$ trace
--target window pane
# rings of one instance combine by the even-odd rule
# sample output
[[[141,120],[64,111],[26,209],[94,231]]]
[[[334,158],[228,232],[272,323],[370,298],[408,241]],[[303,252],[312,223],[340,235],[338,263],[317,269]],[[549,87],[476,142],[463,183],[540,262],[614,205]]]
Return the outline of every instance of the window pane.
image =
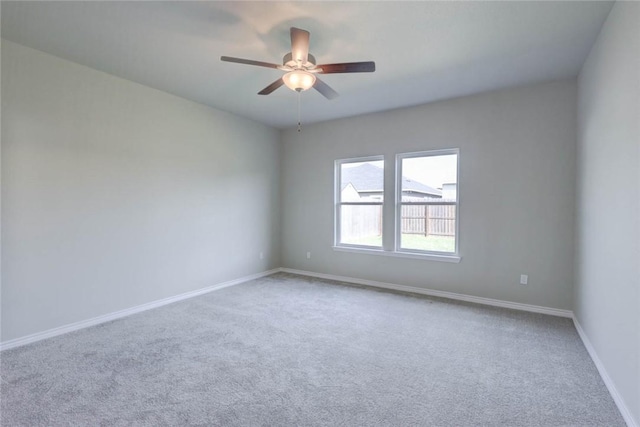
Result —
[[[378,247],[382,247],[382,205],[342,205],[340,209],[341,228],[340,229],[340,243],[361,245]]]
[[[439,155],[408,158],[402,159],[402,202],[422,202],[431,200],[444,201],[456,201],[457,197],[457,154],[448,154],[446,155]]]
[[[405,249],[455,253],[456,211],[456,206],[452,205],[421,205],[411,206],[403,205],[401,211],[401,239],[400,248]]]
[[[345,163],[341,164],[340,175],[341,178],[340,183],[340,202],[382,202],[383,198],[384,180],[384,165],[383,161],[370,161],[368,162],[363,162]]]

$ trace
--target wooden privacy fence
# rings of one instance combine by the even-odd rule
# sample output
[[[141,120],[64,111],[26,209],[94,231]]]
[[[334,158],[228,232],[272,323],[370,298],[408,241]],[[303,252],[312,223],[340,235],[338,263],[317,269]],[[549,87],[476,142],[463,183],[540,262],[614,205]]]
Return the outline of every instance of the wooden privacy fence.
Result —
[[[413,206],[407,205],[402,205],[402,219],[401,229],[403,234],[418,234],[426,236],[432,235],[437,236],[455,236],[455,226],[456,205],[417,205]]]
[[[382,205],[341,205],[341,227],[340,232],[342,240],[350,240],[373,236],[382,236]]]
[[[425,236],[455,236],[456,218],[456,205],[402,205],[401,229],[403,234],[417,234]],[[341,205],[341,239],[350,240],[373,236],[380,236],[382,232],[382,205]]]

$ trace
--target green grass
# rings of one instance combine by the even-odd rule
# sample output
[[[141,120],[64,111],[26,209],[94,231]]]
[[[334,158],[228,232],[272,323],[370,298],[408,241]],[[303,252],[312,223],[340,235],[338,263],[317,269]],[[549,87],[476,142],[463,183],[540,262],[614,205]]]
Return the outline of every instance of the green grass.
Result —
[[[359,245],[372,246],[376,246],[380,247],[382,244],[382,236],[369,236],[358,238],[347,239],[343,239],[341,243]]]
[[[453,253],[455,250],[455,238],[447,236],[426,236],[414,234],[402,234],[401,243],[401,247],[405,249],[426,250],[430,251],[447,252]]]
[[[454,237],[442,236],[426,236],[414,234],[402,234],[401,243],[401,248],[406,249],[421,250],[453,253],[455,250],[455,241]],[[361,238],[344,241],[341,243],[370,246],[376,246],[380,247],[382,244],[382,236],[367,236]]]

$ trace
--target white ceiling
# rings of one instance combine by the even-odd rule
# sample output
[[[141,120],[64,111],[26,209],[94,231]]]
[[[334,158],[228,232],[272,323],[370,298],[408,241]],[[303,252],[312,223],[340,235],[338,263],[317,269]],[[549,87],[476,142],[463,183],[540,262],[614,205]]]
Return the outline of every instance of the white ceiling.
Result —
[[[284,86],[269,96],[260,96],[256,93],[283,74],[278,70],[221,62],[218,58],[223,55],[280,63],[283,55],[290,50],[289,27],[294,26],[311,31],[310,51],[320,63],[347,62],[374,60],[377,67],[376,73],[324,75],[322,79],[342,95],[331,102],[313,90],[302,94],[302,118],[308,123],[419,104],[501,88],[577,75],[611,7],[611,2],[574,1],[566,2],[88,2],[12,2],[2,1],[2,37],[130,80],[279,128],[294,126],[297,121],[297,94]]]

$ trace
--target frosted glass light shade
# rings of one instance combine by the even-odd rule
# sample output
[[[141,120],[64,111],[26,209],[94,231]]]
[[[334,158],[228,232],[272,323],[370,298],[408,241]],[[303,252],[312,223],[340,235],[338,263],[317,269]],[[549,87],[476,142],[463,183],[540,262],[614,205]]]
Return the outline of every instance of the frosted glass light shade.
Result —
[[[316,78],[313,74],[302,70],[295,70],[285,74],[282,78],[286,86],[295,91],[304,91],[310,89],[315,84]]]

